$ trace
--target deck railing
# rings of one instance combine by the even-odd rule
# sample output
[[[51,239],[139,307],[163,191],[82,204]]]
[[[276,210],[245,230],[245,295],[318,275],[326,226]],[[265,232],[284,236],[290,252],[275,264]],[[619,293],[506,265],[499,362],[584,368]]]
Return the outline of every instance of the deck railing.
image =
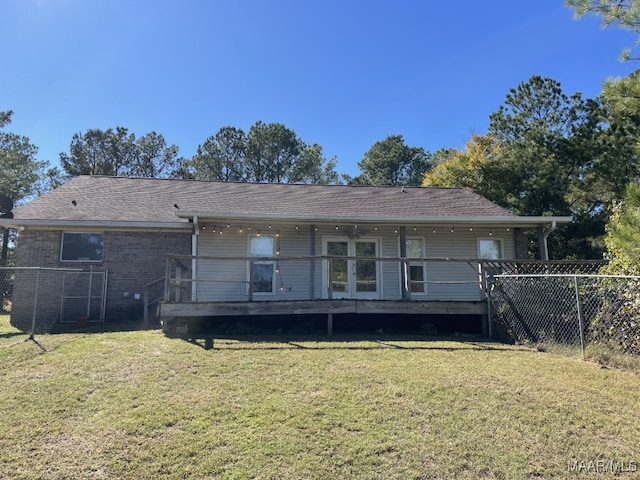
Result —
[[[368,291],[379,291],[381,278],[379,271],[399,279],[401,300],[424,299],[426,293],[435,288],[445,289],[449,286],[463,287],[473,292],[476,298],[467,300],[484,300],[495,275],[507,273],[555,273],[574,272],[593,273],[601,265],[596,262],[563,261],[549,262],[522,260],[493,260],[477,259],[332,256],[283,256],[257,257],[237,256],[233,257],[168,255],[166,265],[164,303],[181,303],[210,301],[211,290],[231,292],[231,296],[224,295],[218,300],[257,301],[284,298],[292,288],[283,278],[295,278],[296,298],[307,300],[343,298],[344,292],[349,284],[365,296]],[[271,265],[265,270],[272,273],[274,285],[267,285],[267,281],[256,281],[264,265]],[[366,273],[351,279],[347,275],[355,268]],[[300,293],[301,278],[308,286],[308,292]],[[263,295],[265,286],[272,294],[281,293],[278,297]]]

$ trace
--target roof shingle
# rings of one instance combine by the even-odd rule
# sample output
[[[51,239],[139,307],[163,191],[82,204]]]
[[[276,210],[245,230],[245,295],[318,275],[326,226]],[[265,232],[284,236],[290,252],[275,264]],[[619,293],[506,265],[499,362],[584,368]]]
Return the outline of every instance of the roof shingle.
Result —
[[[350,216],[379,218],[408,217],[458,217],[489,216],[508,217],[513,216],[509,211],[468,190],[442,188],[323,185],[232,183],[168,179],[80,176],[43,196],[14,210],[15,219],[44,220],[83,220],[100,221],[173,223],[187,220],[178,218],[178,212],[208,212],[216,216],[229,215],[280,215],[284,217],[315,216],[318,220]]]

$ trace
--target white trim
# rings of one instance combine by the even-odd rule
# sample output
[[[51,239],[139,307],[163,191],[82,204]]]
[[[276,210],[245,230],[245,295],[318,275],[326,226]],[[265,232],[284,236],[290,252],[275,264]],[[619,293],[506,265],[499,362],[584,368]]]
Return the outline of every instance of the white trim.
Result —
[[[104,230],[107,229],[133,229],[137,230],[141,229],[158,230],[184,230],[191,231],[192,227],[191,222],[163,222],[127,221],[110,221],[88,220],[57,220],[35,219],[24,219],[15,218],[11,219],[0,219],[0,225],[8,228],[31,227],[36,227],[44,229],[52,229],[59,230],[62,228],[92,228]]]
[[[477,252],[477,256],[480,260],[482,257],[481,258],[480,246],[480,242],[484,240],[494,241],[499,243],[499,256],[496,260],[503,259],[504,259],[504,243],[502,238],[490,237],[477,237],[476,240]]]
[[[259,264],[271,264],[272,268],[272,288],[271,292],[253,292],[253,296],[275,296],[277,292],[276,279],[276,260],[268,260],[266,261],[254,262],[254,265]],[[276,243],[276,238],[275,234],[255,234],[247,235],[247,257],[252,257],[251,252],[251,238],[272,238],[272,252],[271,257],[275,257]],[[247,262],[246,272],[247,284],[247,295],[249,292],[250,285],[252,281],[250,274],[249,262]]]
[[[409,268],[409,272],[408,285],[411,297],[425,297],[428,295],[427,274],[427,265],[425,261],[412,261],[411,257],[407,256]],[[423,284],[424,292],[415,292],[411,291],[410,267],[413,265],[421,265],[423,268]],[[423,258],[426,257],[426,237],[417,235],[406,236],[406,240],[421,240],[422,242]],[[401,280],[402,276],[401,272],[402,264],[398,266],[399,292],[401,295],[402,289]],[[398,237],[398,256],[400,256],[401,246],[400,241],[400,237]]]
[[[523,216],[507,215],[485,216],[367,216],[345,215],[341,216],[312,214],[304,215],[269,214],[243,214],[231,212],[222,213],[197,211],[180,211],[175,214],[180,218],[190,218],[196,216],[202,221],[227,221],[227,219],[235,219],[239,221],[262,221],[277,220],[307,222],[311,222],[315,224],[332,224],[343,222],[348,223],[374,223],[394,225],[405,223],[409,224],[432,225],[450,225],[454,224],[477,225],[490,225],[515,227],[522,226],[534,226],[549,225],[553,222],[560,223],[569,223],[573,221],[571,216]]]
[[[355,264],[356,260],[349,260],[347,265],[348,285],[347,292],[338,292],[346,295],[336,296],[336,292],[334,292],[333,298],[356,299],[364,299],[375,300],[384,298],[383,293],[383,285],[382,268],[379,262],[376,262],[376,292],[357,292]],[[364,236],[354,239],[345,236],[327,235],[322,237],[322,255],[328,255],[327,247],[329,242],[343,242],[347,243],[347,257],[356,257],[356,244],[359,242],[374,242],[376,246],[376,257],[381,257],[382,242],[382,238],[378,236]],[[322,291],[323,298],[328,298],[328,273],[327,262],[322,262],[322,280],[323,284]]]

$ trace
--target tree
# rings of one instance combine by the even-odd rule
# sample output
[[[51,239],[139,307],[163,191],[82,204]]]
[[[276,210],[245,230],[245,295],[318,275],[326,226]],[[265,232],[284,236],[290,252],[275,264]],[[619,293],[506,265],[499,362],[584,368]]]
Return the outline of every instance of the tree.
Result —
[[[337,160],[335,156],[328,160],[323,156],[322,147],[317,143],[312,145],[305,145],[292,169],[289,181],[293,183],[322,184],[337,184],[341,183],[340,175],[335,170]]]
[[[48,162],[36,160],[37,147],[31,144],[29,138],[12,133],[0,132],[0,193],[8,197],[13,205],[17,204],[40,192]],[[0,264],[5,266],[8,258],[9,234],[9,229],[5,228],[3,234],[2,250],[0,254]]]
[[[571,207],[567,194],[583,173],[582,166],[589,163],[591,153],[577,138],[593,134],[599,121],[590,103],[584,101],[578,93],[568,97],[563,93],[559,81],[534,75],[528,82],[521,83],[507,95],[505,104],[490,116],[489,134],[502,144],[504,170],[511,173],[506,179],[508,195],[502,202],[520,215],[571,214]]]
[[[295,132],[278,123],[265,123],[259,120],[249,129],[245,169],[246,180],[254,182],[267,182],[284,183],[288,181],[294,166],[298,160],[304,145],[302,140],[298,138]]]
[[[612,273],[636,275],[640,274],[640,183],[630,183],[627,187],[624,199],[613,207],[613,213],[607,227],[607,235],[605,241],[607,248],[607,256],[610,262],[608,269]]]
[[[60,153],[60,162],[67,176],[91,175],[154,177],[166,176],[176,168],[178,149],[175,145],[167,146],[163,136],[152,131],[137,140],[135,134],[129,132],[127,128],[118,126],[114,129],[101,130],[97,129],[89,129],[83,134],[77,133],[72,136],[69,153]]]
[[[242,129],[230,126],[226,126],[219,129],[216,134],[207,138],[203,144],[198,146],[196,155],[190,160],[184,163],[186,172],[182,176],[199,180],[236,181],[245,179],[245,157],[247,149],[247,136]]]
[[[207,138],[203,144],[198,146],[197,153],[190,160],[184,160],[172,174],[173,178],[186,178],[202,180],[295,183],[316,183],[321,184],[340,183],[340,176],[335,172],[336,158],[326,159],[322,152],[322,148],[319,144],[307,145],[290,129],[279,123],[266,123],[259,121],[252,126],[247,135],[242,129],[230,126],[223,127],[214,135]]]
[[[2,128],[6,125],[11,122],[11,117],[13,113],[10,109],[9,111],[0,111],[0,128]]]
[[[587,14],[594,14],[601,17],[602,23],[605,27],[615,25],[623,29],[637,33],[640,32],[640,0],[565,0],[565,4],[573,9],[577,18],[580,18]],[[623,60],[631,59],[632,51],[628,48],[623,51],[621,56]]]
[[[138,177],[166,177],[176,169],[179,163],[178,156],[178,147],[174,145],[167,146],[167,143],[162,135],[152,131],[139,138],[135,143],[134,147],[135,155],[129,171],[129,176]]]
[[[504,197],[505,193],[502,189],[503,183],[495,181],[509,172],[497,173],[500,168],[501,152],[500,144],[491,136],[472,135],[471,139],[466,143],[464,152],[453,149],[441,150],[433,154],[439,160],[432,169],[424,175],[422,185],[456,188],[465,188],[470,189],[488,198],[495,199]]]
[[[390,135],[383,140],[376,142],[364,155],[358,166],[362,173],[358,176],[352,179],[350,183],[357,184],[380,185],[407,185],[415,186],[421,184],[423,176],[431,167],[431,154],[427,153],[422,147],[411,147],[406,144],[402,135]]]
[[[117,175],[118,171],[117,165],[114,165],[109,158],[108,138],[108,133],[99,129],[89,129],[83,134],[78,133],[74,134],[71,141],[69,154],[65,153],[60,153],[60,162],[66,174],[72,177],[80,175]]]
[[[594,166],[595,175],[586,179],[587,187],[600,192],[609,205],[622,197],[629,182],[636,183],[640,178],[640,69],[622,78],[611,78],[605,81],[601,97],[603,101],[604,117],[607,127],[603,132],[600,154]],[[565,4],[573,9],[577,18],[590,14],[599,16],[604,27],[615,26],[640,35],[640,0],[566,0]],[[638,59],[638,55],[633,53],[629,47],[622,51],[621,60]],[[609,214],[610,209],[603,209],[602,218]]]
[[[597,228],[588,235],[596,239],[585,241],[585,233],[578,223],[560,227],[551,239],[550,251],[553,258],[599,258],[602,253],[602,242],[596,240],[604,236],[604,221],[593,216],[603,215],[601,199],[585,188],[585,178],[592,176],[601,147],[602,111],[597,101],[583,99],[579,93],[569,96],[563,93],[559,82],[549,78],[534,76],[509,91],[505,104],[490,116],[489,132],[502,146],[501,172],[509,172],[500,179],[504,183],[505,197],[501,199],[492,199],[521,215],[573,215],[576,221],[588,222],[591,228]]]

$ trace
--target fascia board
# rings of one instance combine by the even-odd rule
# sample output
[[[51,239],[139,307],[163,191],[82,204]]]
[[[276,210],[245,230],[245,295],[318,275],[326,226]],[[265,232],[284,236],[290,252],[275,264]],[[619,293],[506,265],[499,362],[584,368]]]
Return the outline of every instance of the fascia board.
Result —
[[[292,222],[312,222],[323,223],[346,222],[392,224],[443,224],[450,225],[454,224],[477,225],[506,225],[515,227],[522,226],[535,226],[548,225],[554,222],[559,224],[572,222],[572,217],[568,216],[496,216],[415,216],[408,217],[370,216],[332,216],[264,214],[219,213],[188,211],[175,214],[181,218],[190,218],[197,217],[200,223],[206,222],[235,220],[242,221],[274,221],[278,220]]]
[[[54,228],[80,228],[103,229],[144,229],[179,230],[192,231],[192,224],[189,222],[173,222],[115,221],[77,220],[58,220],[36,219],[24,219],[14,218],[12,219],[0,219],[0,226],[11,228],[29,227]]]

